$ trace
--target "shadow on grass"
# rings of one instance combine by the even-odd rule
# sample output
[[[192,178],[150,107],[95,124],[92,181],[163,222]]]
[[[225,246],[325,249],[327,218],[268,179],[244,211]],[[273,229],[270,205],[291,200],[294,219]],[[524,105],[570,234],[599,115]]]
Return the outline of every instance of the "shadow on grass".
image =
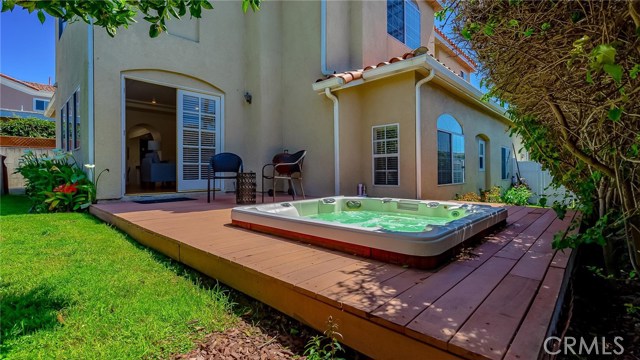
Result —
[[[0,216],[11,215],[23,215],[28,213],[31,206],[31,202],[28,197],[19,195],[3,195],[0,199]]]
[[[10,284],[6,283],[2,283],[1,285],[5,292],[0,298],[0,312],[2,315],[0,318],[0,355],[6,354],[9,350],[8,343],[23,336],[26,336],[37,331],[49,329],[59,325],[64,322],[63,309],[68,305],[65,300],[55,296],[51,288],[44,286],[37,287],[25,293],[15,293],[16,288],[11,288]]]

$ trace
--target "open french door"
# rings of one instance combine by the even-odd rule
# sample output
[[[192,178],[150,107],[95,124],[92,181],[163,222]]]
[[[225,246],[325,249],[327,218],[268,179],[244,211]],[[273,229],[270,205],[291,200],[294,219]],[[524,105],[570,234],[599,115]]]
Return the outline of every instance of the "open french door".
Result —
[[[178,90],[177,132],[178,136],[178,181],[177,185],[178,191],[207,190],[207,180],[208,162],[211,156],[221,151],[221,125],[221,102],[219,97],[181,90]]]

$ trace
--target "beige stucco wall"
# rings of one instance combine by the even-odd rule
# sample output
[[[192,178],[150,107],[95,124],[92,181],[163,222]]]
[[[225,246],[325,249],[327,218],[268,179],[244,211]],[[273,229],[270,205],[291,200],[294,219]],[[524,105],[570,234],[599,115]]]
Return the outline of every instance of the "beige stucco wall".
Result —
[[[404,74],[352,88],[339,92],[341,107],[341,185],[343,189],[342,194],[355,195],[357,183],[364,183],[367,187],[369,196],[415,198],[415,113],[414,76],[412,72]],[[373,186],[372,141],[372,126],[399,124],[400,135],[399,186]],[[349,104],[357,99],[357,105]]]
[[[87,162],[89,158],[88,153],[88,134],[87,119],[89,114],[88,107],[88,68],[89,64],[88,53],[89,26],[80,20],[68,24],[60,38],[58,34],[58,26],[56,26],[56,78],[57,86],[55,98],[56,120],[56,146],[61,149],[60,136],[61,127],[60,110],[78,88],[80,91],[80,115],[81,119],[80,148],[74,152],[75,158],[81,163]],[[98,171],[103,170],[98,167]]]
[[[463,194],[469,192],[478,192],[480,188],[486,188],[496,185],[504,187],[510,185],[510,180],[501,180],[501,146],[510,148],[512,143],[507,131],[507,125],[496,119],[495,115],[489,114],[478,107],[463,101],[432,82],[424,85],[421,94],[421,112],[423,116],[422,127],[422,175],[423,185],[422,198],[431,199],[453,199],[456,194]],[[462,125],[465,142],[465,180],[464,184],[446,185],[437,185],[437,118],[444,113],[452,115]],[[478,136],[485,138],[487,150],[486,169],[484,173],[479,171],[478,150]]]
[[[322,196],[334,193],[334,152],[332,101],[310,89],[311,83],[321,77],[320,44],[320,1],[300,1],[290,2],[271,1],[263,3],[260,12],[243,13],[238,2],[219,2],[214,11],[204,11],[201,21],[172,27],[180,30],[180,36],[165,34],[156,39],[148,38],[148,24],[143,20],[127,29],[120,29],[116,37],[111,39],[101,27],[94,28],[95,134],[96,170],[109,168],[110,172],[102,176],[98,195],[101,199],[122,197],[126,168],[123,158],[122,89],[123,77],[222,96],[224,116],[224,151],[236,152],[244,159],[245,170],[258,172],[277,153],[287,148],[291,153],[304,148],[308,151],[304,169],[304,182],[307,195]],[[370,188],[371,195],[415,197],[414,142],[414,75],[406,74],[395,78],[340,92],[339,97],[353,97],[353,101],[341,102],[341,193],[355,193],[355,184],[362,182],[371,185],[371,160],[357,159],[363,153],[370,157],[371,124],[401,122],[401,146],[401,188]],[[386,33],[386,1],[333,2],[328,1],[328,70],[344,70],[383,61],[411,50]],[[65,69],[58,71],[60,93],[65,100],[81,83],[83,115],[86,110],[86,57],[87,27],[80,22],[68,26],[58,47],[58,62]],[[424,45],[432,43],[433,10],[425,1],[420,1]],[[245,103],[244,92],[253,94],[252,104]]]

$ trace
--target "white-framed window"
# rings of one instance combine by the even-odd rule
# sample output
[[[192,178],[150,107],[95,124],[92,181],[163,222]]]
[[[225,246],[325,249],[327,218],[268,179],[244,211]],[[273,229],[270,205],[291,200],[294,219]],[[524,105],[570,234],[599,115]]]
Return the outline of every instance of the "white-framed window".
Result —
[[[372,127],[373,176],[373,184],[377,186],[399,186],[399,124],[391,124]]]
[[[479,167],[479,171],[482,171],[481,172],[485,171],[486,161],[486,145],[485,140],[482,139],[478,139],[478,149]]]
[[[412,0],[387,0],[387,30],[389,34],[413,49],[420,47],[421,43],[420,20],[420,12],[417,3]]]
[[[502,180],[506,180],[510,179],[510,169],[511,153],[511,149],[507,147],[501,147],[501,178]]]
[[[438,118],[437,123],[438,130],[437,135],[437,143],[438,152],[437,156],[438,176],[438,184],[440,185],[464,183],[465,176],[464,172],[465,164],[465,160],[464,137],[461,125],[454,117],[448,114],[443,114]]]
[[[40,99],[34,98],[33,101],[33,111],[38,112],[44,112],[50,101],[51,100],[45,99]]]

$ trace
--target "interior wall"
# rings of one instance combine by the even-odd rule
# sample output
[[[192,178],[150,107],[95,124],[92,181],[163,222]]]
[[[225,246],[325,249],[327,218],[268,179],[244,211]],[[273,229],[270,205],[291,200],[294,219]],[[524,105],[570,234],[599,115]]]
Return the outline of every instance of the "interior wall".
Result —
[[[138,125],[144,126],[149,125],[152,130],[156,130],[161,135],[160,144],[160,157],[162,161],[167,161],[171,163],[176,163],[177,159],[176,124],[176,116],[175,112],[163,112],[146,110],[127,107],[126,112],[127,144],[126,155],[128,181],[131,184],[138,184],[138,179],[136,167],[140,165],[139,148],[139,141],[142,137],[129,138],[129,130]]]

